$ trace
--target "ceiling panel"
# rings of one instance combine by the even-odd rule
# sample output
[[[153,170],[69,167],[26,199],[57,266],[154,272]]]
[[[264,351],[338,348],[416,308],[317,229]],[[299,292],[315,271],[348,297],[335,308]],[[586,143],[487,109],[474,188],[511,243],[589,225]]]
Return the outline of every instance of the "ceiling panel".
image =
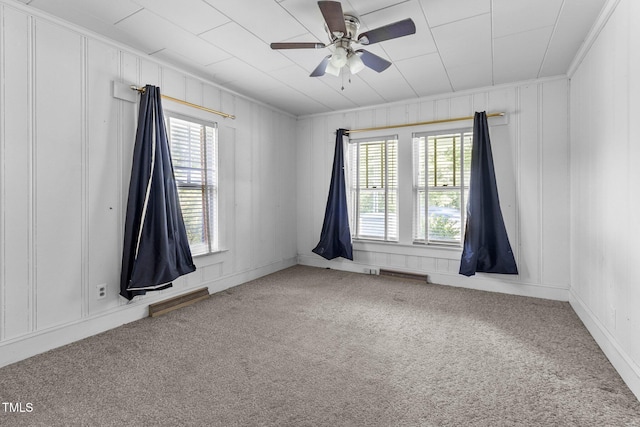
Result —
[[[391,8],[396,5],[410,2],[407,0],[397,0],[393,1],[385,0],[349,0],[348,2],[351,7],[351,11],[357,11],[357,15],[363,16],[372,12],[380,11]],[[348,8],[343,7],[346,13]]]
[[[423,9],[430,27],[434,27],[491,12],[491,4],[490,0],[420,0]]]
[[[554,25],[556,21],[562,5],[563,0],[493,0],[493,37],[498,38],[508,35]]]
[[[272,77],[264,72],[255,68],[252,66],[247,64],[241,65],[237,64],[233,70],[233,78],[225,84],[240,93],[247,93],[247,94],[264,92],[271,89],[277,88],[282,86],[282,83]]]
[[[362,32],[384,26],[410,17],[414,22],[416,26],[416,34],[382,42],[380,44],[386,53],[388,58],[394,61],[413,57],[435,52],[437,50],[421,8],[418,2],[407,2],[400,3],[400,4],[361,16]]]
[[[607,0],[345,0],[341,2],[344,12],[360,16],[362,32],[410,17],[416,23],[416,34],[367,46],[367,50],[391,61],[392,66],[380,74],[367,68],[349,80],[348,70],[340,78],[328,75],[318,78],[308,77],[321,60],[334,51],[333,46],[321,49],[271,50],[269,43],[287,41],[328,43],[324,20],[315,0],[57,0],[24,0],[28,5],[112,39],[228,88],[290,112],[295,115],[365,106],[541,77],[565,74]],[[353,43],[355,49],[363,46]]]
[[[224,85],[226,83],[237,79],[237,75],[242,74],[242,70],[246,68],[254,68],[237,58],[233,57],[232,58],[210,64],[205,67],[207,72],[215,81]]]
[[[372,70],[364,70],[357,75],[377,91],[383,98],[387,102],[409,99],[417,97],[416,93],[404,77],[400,72],[397,67],[393,65],[382,73],[378,73]]]
[[[188,33],[180,31],[175,31],[167,44],[167,48],[179,53],[183,56],[189,59],[193,63],[204,66],[232,57],[230,53],[223,50],[197,37],[192,36]]]
[[[459,67],[473,64],[481,62],[486,58],[490,58],[492,49],[491,28],[491,14],[484,14],[470,18],[443,25],[433,29],[433,33],[435,41],[445,66],[448,67]]]
[[[395,62],[396,66],[418,96],[426,96],[441,93],[451,92],[452,88],[447,73],[438,54],[434,53]]]
[[[267,100],[269,104],[274,106],[283,110],[288,110],[292,107],[299,111],[301,115],[309,114],[320,111],[324,112],[332,110],[331,108],[318,102],[307,95],[287,86],[282,86],[282,87],[271,89],[260,94],[260,96]]]
[[[32,0],[29,5],[76,23],[75,19],[84,16],[91,16],[109,24],[113,24],[143,8],[130,0],[111,0],[107,1],[101,0]]]
[[[553,28],[552,26],[538,29],[499,38],[494,41],[494,63],[495,65],[494,76],[496,84],[506,83],[512,81],[517,81],[537,78],[539,73]]]
[[[171,22],[177,25],[191,33],[196,35],[231,21],[230,19],[209,5],[201,0],[162,1],[154,0],[131,0],[135,3],[146,9],[166,18]],[[110,5],[112,1],[102,2]]]
[[[463,90],[481,87],[491,86],[493,83],[493,62],[489,59],[482,58],[476,62],[460,66],[447,67],[447,73],[454,91],[458,91]]]
[[[298,41],[303,41],[328,43],[329,39],[324,26],[324,20],[319,8],[315,2],[307,0],[283,0],[280,4],[290,15],[294,17],[299,24],[306,29],[307,32],[313,35],[313,37],[309,37],[303,40],[295,40]],[[291,41],[291,38],[274,39],[269,42]]]
[[[179,27],[172,28],[166,20],[144,9],[142,9],[118,22],[115,27],[128,36],[126,41],[130,44],[136,44],[136,47],[149,54],[160,50],[167,47],[171,42],[173,35],[172,30],[177,31]],[[159,28],[163,28],[162,33],[155,30]]]
[[[584,41],[585,36],[598,16],[602,6],[602,0],[565,0],[545,58],[545,60],[539,77],[544,77],[553,76],[565,73],[572,62],[576,51],[578,50]]]
[[[347,79],[334,78],[326,83],[337,90],[341,90],[341,93],[359,107],[362,106],[381,104],[385,102],[384,98],[377,93],[375,89],[369,85],[357,75],[351,77],[350,81]],[[334,76],[325,76],[324,78],[332,77]]]
[[[285,40],[307,32],[305,28],[278,3],[273,1],[263,0],[258,1],[252,0],[203,0],[211,5],[241,26],[268,43],[275,41]],[[313,7],[317,7],[313,1]]]
[[[358,106],[341,92],[336,83],[339,81],[337,77],[329,78],[329,75],[325,78],[309,78],[307,71],[296,65],[290,66],[270,73],[271,76],[293,88],[304,88],[304,93],[314,99],[320,99],[322,104],[334,110],[350,108]]]
[[[202,34],[200,37],[215,46],[233,53],[234,56],[248,63],[254,64],[257,68],[267,71],[285,67],[291,65],[291,61],[284,56],[270,48],[269,45],[245,29],[235,22],[230,22]]]

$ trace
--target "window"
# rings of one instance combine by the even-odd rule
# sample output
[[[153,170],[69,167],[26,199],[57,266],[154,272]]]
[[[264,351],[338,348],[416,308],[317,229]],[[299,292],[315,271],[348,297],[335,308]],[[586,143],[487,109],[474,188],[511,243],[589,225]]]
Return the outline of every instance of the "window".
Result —
[[[192,253],[194,256],[206,254],[218,250],[218,227],[217,220],[218,194],[217,125],[213,123],[208,123],[166,112],[172,159],[181,208]]]
[[[349,147],[349,154],[351,170],[351,218],[355,218],[354,237],[359,238],[392,241],[398,241],[398,180],[397,161],[398,145],[397,136],[371,140],[359,140],[351,141]]]
[[[461,244],[462,239],[465,209],[469,186],[472,138],[472,132],[467,130],[435,134],[418,134],[413,137],[414,164],[414,241],[426,243]]]

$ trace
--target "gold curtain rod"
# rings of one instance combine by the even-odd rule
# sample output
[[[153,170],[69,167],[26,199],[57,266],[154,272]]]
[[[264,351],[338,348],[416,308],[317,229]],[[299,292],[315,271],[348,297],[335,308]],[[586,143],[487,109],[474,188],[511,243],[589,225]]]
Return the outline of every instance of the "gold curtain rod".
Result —
[[[161,97],[168,100],[184,105],[215,114],[227,118],[236,119],[235,115],[233,115],[215,110],[195,104],[185,101],[169,96],[161,94]],[[139,88],[133,84],[130,88],[144,94],[145,88]]]
[[[403,124],[383,126],[351,130],[347,132],[348,134],[355,133],[370,131],[389,129],[395,128],[408,127],[414,126],[435,124],[442,123],[459,121],[470,120],[474,119],[474,116],[469,116],[465,117],[462,117],[429,121]],[[493,113],[487,114],[487,118],[492,117],[503,116],[506,114],[503,112]]]

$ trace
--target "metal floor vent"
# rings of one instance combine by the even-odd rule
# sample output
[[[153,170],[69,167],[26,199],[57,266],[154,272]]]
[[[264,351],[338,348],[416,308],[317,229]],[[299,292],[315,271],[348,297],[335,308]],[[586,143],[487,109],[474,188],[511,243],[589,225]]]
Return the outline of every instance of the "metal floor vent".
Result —
[[[174,297],[161,302],[155,303],[149,305],[149,317],[156,317],[174,310],[185,307],[208,298],[210,296],[208,288],[203,288],[189,292],[185,294]]]
[[[414,273],[395,271],[391,270],[379,269],[379,275],[384,276],[399,278],[407,279],[416,280],[428,283],[428,276]]]

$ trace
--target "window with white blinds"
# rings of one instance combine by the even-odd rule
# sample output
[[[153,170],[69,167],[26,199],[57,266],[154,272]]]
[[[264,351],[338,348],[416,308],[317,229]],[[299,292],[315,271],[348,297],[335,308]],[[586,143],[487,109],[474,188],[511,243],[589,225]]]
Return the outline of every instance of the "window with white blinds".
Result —
[[[392,241],[398,241],[398,145],[397,136],[371,140],[360,140],[350,141],[349,147],[351,198],[351,218],[355,218],[354,237],[359,238]]]
[[[469,186],[472,140],[472,133],[469,129],[439,134],[415,134],[413,140],[414,178],[414,241],[426,243],[461,244],[462,240],[465,209]]]
[[[217,126],[214,122],[209,123],[171,113],[165,113],[170,143],[172,160],[179,196],[181,208],[190,245],[193,256],[215,252],[218,248],[218,211],[218,177]]]

